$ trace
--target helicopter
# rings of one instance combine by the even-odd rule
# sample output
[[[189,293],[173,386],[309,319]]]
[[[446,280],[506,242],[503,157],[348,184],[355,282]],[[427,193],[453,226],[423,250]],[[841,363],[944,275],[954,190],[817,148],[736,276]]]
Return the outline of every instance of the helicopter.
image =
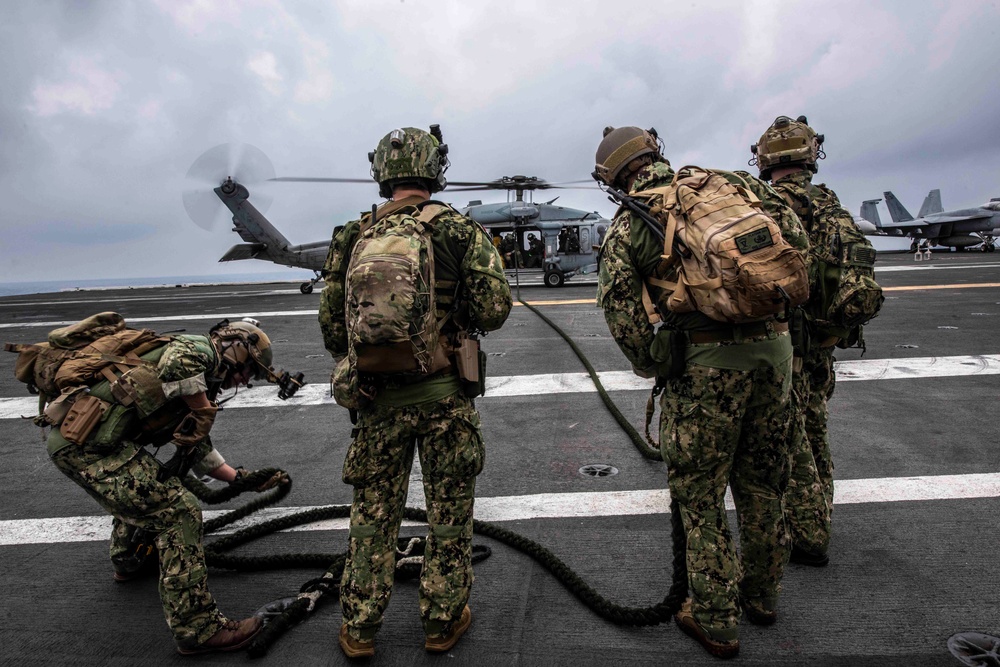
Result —
[[[481,224],[491,235],[503,258],[507,277],[517,279],[521,272],[541,274],[547,287],[560,287],[568,277],[597,271],[597,250],[611,222],[597,213],[554,205],[557,198],[544,203],[533,204],[532,193],[536,190],[561,189],[594,189],[580,186],[593,181],[548,182],[540,178],[517,175],[488,181],[449,181],[449,192],[484,190],[504,190],[508,193],[507,202],[487,204],[477,200],[458,210]],[[207,151],[195,161],[187,175],[188,186],[183,193],[183,202],[190,218],[202,228],[210,228],[221,201],[232,215],[232,228],[244,242],[234,245],[220,258],[220,262],[255,259],[312,271],[316,276],[300,285],[302,294],[310,294],[319,280],[329,250],[330,239],[302,244],[292,244],[264,215],[269,199],[255,196],[255,204],[250,201],[250,186],[271,182],[350,183],[372,184],[372,179],[311,177],[276,177],[269,159],[258,149],[247,144],[239,145],[223,144]]]

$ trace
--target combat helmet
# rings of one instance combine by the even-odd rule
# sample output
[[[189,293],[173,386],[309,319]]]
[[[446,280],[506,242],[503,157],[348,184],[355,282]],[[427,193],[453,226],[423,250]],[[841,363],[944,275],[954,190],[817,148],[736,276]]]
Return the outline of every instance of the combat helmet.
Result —
[[[273,374],[272,365],[273,357],[270,338],[259,328],[259,322],[247,318],[243,320],[231,323],[226,319],[211,329],[209,334],[225,365],[233,369],[245,366],[250,369],[255,379],[267,379]]]
[[[450,164],[447,157],[448,149],[447,145],[442,143],[442,136],[438,125],[432,125],[429,133],[419,129],[410,127],[393,130],[382,138],[375,150],[369,153],[372,177],[378,184],[381,197],[391,198],[393,185],[401,182],[418,180],[426,185],[430,192],[438,192],[444,189],[447,184],[444,174]]]
[[[779,166],[802,165],[814,173],[818,170],[817,161],[826,157],[821,147],[824,140],[824,135],[818,134],[808,125],[806,116],[800,116],[794,121],[786,116],[779,116],[765,132],[757,143],[751,145],[750,149],[753,156],[749,162],[750,166],[759,166],[761,179],[769,180],[773,169]]]
[[[603,139],[599,145],[596,153],[594,178],[608,185],[614,185],[624,169],[634,160],[646,155],[652,155],[654,159],[662,159],[661,148],[655,129],[647,130],[632,126],[616,128],[605,127]]]

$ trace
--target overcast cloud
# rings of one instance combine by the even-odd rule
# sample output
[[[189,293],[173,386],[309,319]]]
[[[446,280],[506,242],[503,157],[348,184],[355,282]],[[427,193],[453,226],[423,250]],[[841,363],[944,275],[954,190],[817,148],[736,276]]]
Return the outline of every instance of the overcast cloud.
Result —
[[[996,79],[1000,50],[998,2],[837,1],[673,2],[370,0],[351,2],[163,0],[152,2],[5,2],[0,5],[0,250],[0,282],[209,274],[275,270],[263,262],[216,263],[237,239],[224,218],[209,232],[190,222],[180,201],[188,168],[204,151],[224,142],[250,143],[268,154],[278,175],[367,177],[367,152],[393,127],[439,123],[451,150],[450,179],[477,180],[524,173],[554,181],[588,178],[603,126],[634,125],[658,128],[671,163],[745,169],[749,147],[777,115],[805,115],[827,139],[818,179],[831,185],[855,215],[862,201],[892,189],[913,214],[930,188],[941,188],[945,209],[975,205],[1000,195],[1000,89]],[[294,244],[320,240],[378,198],[373,185],[272,184],[269,217]],[[614,209],[599,192],[566,191],[558,203],[610,215]],[[467,193],[441,197],[464,206]]]

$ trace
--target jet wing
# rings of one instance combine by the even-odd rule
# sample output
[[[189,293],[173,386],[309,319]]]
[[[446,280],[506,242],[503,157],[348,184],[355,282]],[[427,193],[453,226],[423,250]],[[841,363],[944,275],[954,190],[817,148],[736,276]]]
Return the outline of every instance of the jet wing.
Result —
[[[982,214],[972,215],[953,216],[941,215],[935,215],[927,216],[924,220],[928,223],[938,224],[943,223],[952,223],[976,220],[984,219],[992,217],[991,212],[983,212]]]
[[[256,243],[247,243],[245,244],[239,244],[235,245],[227,251],[219,261],[221,262],[250,259],[258,258],[258,256],[265,252],[267,247],[266,244]]]

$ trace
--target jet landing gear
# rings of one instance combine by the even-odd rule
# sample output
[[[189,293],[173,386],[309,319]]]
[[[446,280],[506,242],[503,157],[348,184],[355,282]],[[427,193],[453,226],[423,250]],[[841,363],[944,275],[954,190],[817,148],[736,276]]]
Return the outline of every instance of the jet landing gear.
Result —
[[[931,260],[931,252],[928,241],[919,241],[914,240],[911,244],[911,252],[914,252],[914,261]]]
[[[995,237],[990,236],[983,237],[983,242],[980,246],[980,251],[985,252],[994,252],[996,249]]]
[[[305,282],[300,285],[300,292],[305,295],[311,294],[313,292],[314,286],[321,278],[321,275],[317,272],[315,277],[309,281]]]

